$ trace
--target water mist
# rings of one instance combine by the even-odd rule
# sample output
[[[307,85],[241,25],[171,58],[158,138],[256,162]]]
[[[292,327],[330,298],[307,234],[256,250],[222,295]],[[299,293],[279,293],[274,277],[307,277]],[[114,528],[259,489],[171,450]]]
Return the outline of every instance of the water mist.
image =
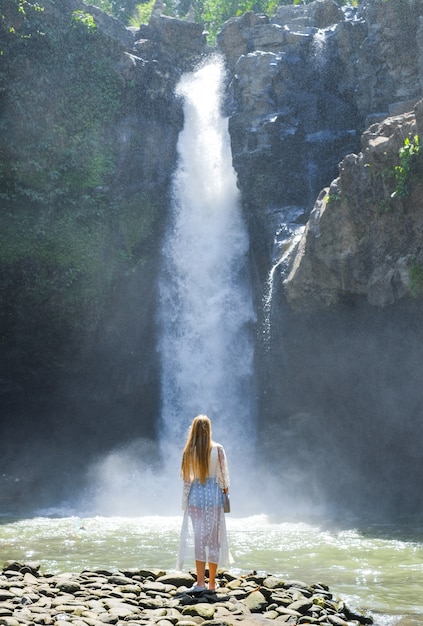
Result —
[[[163,455],[179,472],[180,456],[189,424],[194,416],[203,412],[211,418],[214,439],[224,444],[228,453],[232,475],[243,459],[250,459],[254,441],[253,342],[252,333],[254,318],[247,257],[249,242],[242,214],[235,173],[233,169],[227,120],[221,114],[221,95],[225,69],[220,59],[214,57],[193,73],[184,75],[177,87],[176,94],[183,99],[185,124],[178,141],[178,161],[173,184],[173,198],[169,225],[163,248],[163,266],[160,283],[160,322],[161,328],[160,351],[162,362],[162,396],[161,439]]]

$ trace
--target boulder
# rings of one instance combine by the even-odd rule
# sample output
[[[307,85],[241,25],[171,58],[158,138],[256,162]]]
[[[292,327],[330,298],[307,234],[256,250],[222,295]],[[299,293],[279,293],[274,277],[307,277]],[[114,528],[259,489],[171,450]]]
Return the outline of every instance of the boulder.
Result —
[[[257,590],[251,593],[245,598],[244,602],[248,609],[253,613],[258,613],[262,612],[264,608],[268,605],[268,601],[261,591]]]
[[[205,51],[206,45],[206,37],[202,25],[198,23],[174,18],[162,15],[152,14],[148,25],[142,25],[139,31],[135,33],[135,47],[143,57],[157,60],[173,69],[179,69],[185,71],[191,69]]]
[[[344,15],[342,10],[334,0],[317,0],[305,5],[285,5],[278,7],[275,15],[272,20],[273,23],[281,24],[302,25],[308,25],[318,29],[324,29],[336,23],[344,20]]]
[[[420,120],[422,105],[421,101],[413,112],[386,119],[381,123],[372,125],[361,137],[362,153],[346,155],[340,165],[340,177],[319,195],[299,245],[289,274],[284,283],[288,300],[294,308],[307,309],[331,306],[349,295],[365,296],[372,306],[385,306],[410,295],[412,267],[418,267],[423,261],[421,253],[421,186],[417,173],[408,180],[409,189],[398,190],[397,169],[399,165],[399,152],[406,141],[414,142],[419,130],[415,115]],[[421,159],[416,161],[416,167],[421,167]]]

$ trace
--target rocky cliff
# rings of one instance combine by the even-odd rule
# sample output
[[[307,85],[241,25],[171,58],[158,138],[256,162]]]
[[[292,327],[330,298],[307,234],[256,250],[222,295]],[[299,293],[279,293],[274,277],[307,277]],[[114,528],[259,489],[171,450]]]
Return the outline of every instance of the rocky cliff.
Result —
[[[400,116],[386,118],[383,122],[371,126],[362,136],[360,154],[348,154],[339,165],[340,176],[320,194],[309,219],[290,273],[285,282],[288,301],[295,307],[308,308],[334,305],[345,297],[354,295],[365,296],[370,305],[385,306],[405,297],[421,295],[423,272],[421,251],[422,237],[421,223],[422,201],[421,175],[422,165],[419,142],[422,130],[421,100],[414,111]]]
[[[176,140],[183,123],[181,108],[173,93],[178,76],[201,54],[205,44],[201,26],[159,17],[160,30],[153,19],[141,34],[79,0],[40,2],[40,10],[28,3],[20,11],[13,0],[2,5],[0,24],[1,75],[0,104],[1,123],[0,158],[1,214],[0,243],[1,350],[0,387],[2,458],[0,472],[39,479],[56,462],[58,471],[50,474],[49,483],[57,481],[61,493],[76,479],[75,453],[78,449],[87,460],[115,443],[139,435],[154,438],[159,401],[159,370],[155,337],[157,271],[159,243],[166,217],[170,182],[175,161]]]
[[[279,466],[283,494],[291,495],[294,510],[304,497],[306,505],[345,504],[350,510],[401,516],[419,509],[422,503],[408,477],[421,473],[421,458],[415,444],[421,359],[421,295],[422,274],[420,208],[419,114],[422,91],[422,2],[363,1],[356,9],[341,7],[329,0],[319,0],[308,5],[280,7],[273,18],[250,14],[228,21],[217,40],[228,59],[232,105],[230,124],[234,160],[251,234],[251,255],[258,314],[257,371],[259,381],[262,451],[272,476]],[[404,468],[403,458],[409,459],[409,469]],[[272,303],[263,300],[272,293]],[[263,320],[264,303],[268,317]]]
[[[422,46],[419,18],[423,13],[421,0],[397,3],[380,0],[361,3],[356,10],[349,7],[342,9],[332,0],[317,0],[308,5],[281,6],[272,19],[252,13],[227,21],[218,38],[219,46],[225,54],[232,76],[230,87],[233,100],[233,112],[230,123],[234,160],[253,237],[253,258],[262,282],[266,280],[270,258],[278,259],[278,232],[284,229],[294,214],[296,223],[306,219],[322,187],[328,186],[337,173],[337,165],[347,153],[359,151],[361,133],[371,122],[380,120],[392,113],[409,110],[422,94],[421,54]]]

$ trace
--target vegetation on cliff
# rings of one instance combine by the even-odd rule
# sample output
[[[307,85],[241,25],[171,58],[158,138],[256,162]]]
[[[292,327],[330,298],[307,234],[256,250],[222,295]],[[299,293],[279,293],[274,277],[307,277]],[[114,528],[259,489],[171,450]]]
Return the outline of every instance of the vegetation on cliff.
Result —
[[[309,4],[314,0],[180,0],[168,0],[162,3],[163,15],[184,19],[188,16],[197,22],[202,23],[209,34],[211,41],[214,41],[217,34],[225,22],[232,17],[238,17],[250,11],[261,14],[272,16],[279,6],[288,5]],[[136,0],[100,0],[96,4],[108,13],[122,19],[127,23],[136,25],[147,23],[155,5],[155,0],[150,0],[140,3]],[[358,0],[337,0],[340,6],[348,4],[356,5]]]
[[[129,191],[119,181],[122,157],[117,130],[122,111],[132,106],[134,87],[120,72],[121,46],[106,36],[77,4],[46,1],[34,4],[21,0],[8,0],[2,8],[0,24],[0,44],[2,63],[0,78],[0,196],[1,202],[0,225],[0,345],[3,355],[2,371],[27,374],[30,362],[34,370],[60,365],[63,347],[92,331],[103,317],[123,278],[149,259],[150,250],[146,244],[158,227],[158,198],[140,186]],[[142,136],[132,140],[135,149]]]

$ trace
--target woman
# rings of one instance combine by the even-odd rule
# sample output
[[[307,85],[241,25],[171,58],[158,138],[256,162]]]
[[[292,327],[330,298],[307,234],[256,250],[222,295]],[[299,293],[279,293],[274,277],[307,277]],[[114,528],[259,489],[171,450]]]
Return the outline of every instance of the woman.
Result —
[[[205,577],[206,561],[209,565],[209,591],[216,591],[216,575],[218,562],[227,566],[230,561],[226,532],[225,518],[223,510],[223,492],[228,493],[229,485],[229,477],[225,451],[220,444],[213,442],[211,435],[211,422],[206,415],[198,415],[192,422],[182,457],[181,473],[184,484],[183,508],[184,514],[178,559],[178,569],[182,569],[188,538],[192,529],[194,541],[197,581],[190,591],[199,592],[206,590]]]

